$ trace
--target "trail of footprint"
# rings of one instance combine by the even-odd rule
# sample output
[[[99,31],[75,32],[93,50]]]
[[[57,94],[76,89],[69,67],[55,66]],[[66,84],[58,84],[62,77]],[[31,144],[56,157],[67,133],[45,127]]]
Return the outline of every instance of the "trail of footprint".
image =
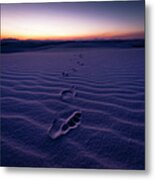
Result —
[[[80,61],[77,61],[77,64],[80,66],[84,66],[84,63]],[[82,59],[83,59],[83,55],[81,54],[79,54],[79,58]]]
[[[81,111],[75,111],[72,115],[71,113],[71,117],[70,115],[65,122],[63,120],[59,119],[58,119],[54,121],[52,126],[50,127],[48,131],[48,135],[53,139],[57,139],[58,137],[62,137],[61,136],[66,134],[71,130],[76,128],[80,125],[81,117],[82,114]]]
[[[78,71],[78,69],[73,67],[73,68],[70,69],[71,72],[63,71],[62,74],[61,74],[63,78],[69,77],[70,75],[70,73],[74,72],[73,73]],[[76,63],[80,66],[84,66],[84,63],[78,60]],[[78,58],[83,59],[83,55],[81,54],[77,55]],[[76,59],[76,55],[72,55],[75,57]],[[69,61],[72,61],[72,59],[69,59]]]

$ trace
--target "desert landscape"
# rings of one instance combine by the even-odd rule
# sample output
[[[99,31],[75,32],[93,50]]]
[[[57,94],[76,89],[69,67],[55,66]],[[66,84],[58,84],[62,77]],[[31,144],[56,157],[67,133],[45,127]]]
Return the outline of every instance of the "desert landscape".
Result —
[[[127,35],[125,38],[118,37],[106,39],[88,39],[84,40],[80,39],[68,40],[42,40],[30,39],[27,40],[10,37],[6,38],[5,33],[8,25],[2,22],[2,34],[4,37],[1,41],[1,144],[1,166],[18,167],[41,167],[64,168],[82,168],[105,169],[122,169],[141,170],[145,169],[145,63],[145,46],[144,38],[135,37]],[[132,6],[139,8],[143,2],[134,2]],[[2,8],[2,20],[5,19],[5,10],[3,13],[3,6],[7,9],[7,5],[3,5]],[[18,5],[11,5],[9,6],[14,7],[18,10]],[[84,4],[75,7],[85,8]],[[26,8],[26,6],[20,6],[20,10]],[[135,8],[135,17],[140,17],[136,15],[137,9]],[[8,8],[10,13],[12,8]],[[93,8],[97,6],[93,4]]]

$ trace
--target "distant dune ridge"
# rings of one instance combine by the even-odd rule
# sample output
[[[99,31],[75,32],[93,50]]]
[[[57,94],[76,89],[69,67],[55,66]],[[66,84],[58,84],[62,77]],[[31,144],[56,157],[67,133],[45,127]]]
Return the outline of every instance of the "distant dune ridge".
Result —
[[[19,52],[36,51],[48,49],[63,48],[85,48],[89,47],[93,48],[95,47],[102,48],[100,47],[109,48],[135,48],[135,47],[139,48],[144,47],[144,39],[140,39],[122,40],[121,39],[115,40],[81,40],[73,41],[75,40],[69,41],[62,41],[40,40],[27,40],[9,39],[2,39],[1,42],[1,53],[8,53]]]
[[[1,69],[1,133],[2,145],[1,154],[2,166],[43,167],[70,168],[94,168],[117,169],[145,169],[144,157],[145,153],[144,131],[145,127],[144,120],[144,47],[144,40],[124,41],[105,41],[67,42],[45,42],[6,40],[2,40]]]

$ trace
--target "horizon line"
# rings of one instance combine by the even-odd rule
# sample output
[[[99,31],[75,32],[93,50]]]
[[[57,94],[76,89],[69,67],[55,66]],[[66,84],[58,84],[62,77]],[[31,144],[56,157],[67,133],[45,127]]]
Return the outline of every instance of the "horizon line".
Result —
[[[114,39],[138,39],[145,38],[145,31],[143,30],[139,31],[131,32],[108,32],[97,34],[78,35],[64,36],[38,36],[30,37],[22,35],[1,35],[1,39],[12,39],[27,40],[31,39],[32,40],[44,40],[42,41],[49,40],[58,40],[56,41],[63,40],[61,41],[66,40],[64,41],[71,40],[91,40]]]
[[[119,40],[123,41],[132,40],[145,40],[145,37],[141,37],[143,38],[109,38],[93,39],[30,39],[32,38],[27,39],[11,38],[0,38],[0,41],[5,41],[7,40],[10,41],[8,40],[13,41],[59,41],[61,42],[66,41],[70,42],[68,41],[115,41]]]

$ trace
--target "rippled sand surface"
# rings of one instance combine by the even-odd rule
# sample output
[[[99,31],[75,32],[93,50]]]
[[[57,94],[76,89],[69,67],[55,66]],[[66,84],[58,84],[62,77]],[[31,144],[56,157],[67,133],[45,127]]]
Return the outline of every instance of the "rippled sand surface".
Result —
[[[144,118],[144,49],[120,49],[88,48],[78,49],[74,48],[69,50],[54,50],[56,51],[45,50],[38,52],[31,52],[7,54],[2,54],[1,63],[1,115],[2,153],[2,166],[47,167],[74,168],[138,169],[144,169],[144,128],[145,130]]]

